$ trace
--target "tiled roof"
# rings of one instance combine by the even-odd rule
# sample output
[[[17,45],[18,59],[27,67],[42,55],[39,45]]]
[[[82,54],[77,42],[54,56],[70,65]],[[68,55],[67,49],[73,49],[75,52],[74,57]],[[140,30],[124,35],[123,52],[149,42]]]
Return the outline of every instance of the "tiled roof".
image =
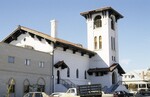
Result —
[[[35,30],[22,26],[19,25],[17,29],[13,31],[10,35],[3,40],[2,41],[2,42],[9,43],[14,40],[16,40],[18,36],[22,34],[27,32],[32,36],[36,35],[39,39],[43,39],[42,38],[48,41],[48,42],[52,42],[56,45],[55,46],[67,47],[65,48],[70,49],[80,52],[82,52],[84,54],[89,54],[87,55],[92,56],[96,54],[96,53],[80,46],[76,44],[62,39],[56,38],[51,37],[51,36]]]
[[[125,72],[118,63],[116,63],[112,64],[110,67],[102,68],[90,68],[88,71],[88,73],[97,72],[111,72],[115,69],[117,68],[119,73],[121,74],[125,74]]]

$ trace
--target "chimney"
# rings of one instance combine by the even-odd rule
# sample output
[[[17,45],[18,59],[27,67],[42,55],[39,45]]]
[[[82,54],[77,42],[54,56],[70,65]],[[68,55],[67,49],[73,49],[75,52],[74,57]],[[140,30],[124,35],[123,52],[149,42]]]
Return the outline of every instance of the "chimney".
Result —
[[[54,20],[49,21],[51,22],[51,37],[56,38],[57,36],[57,22],[58,21]]]

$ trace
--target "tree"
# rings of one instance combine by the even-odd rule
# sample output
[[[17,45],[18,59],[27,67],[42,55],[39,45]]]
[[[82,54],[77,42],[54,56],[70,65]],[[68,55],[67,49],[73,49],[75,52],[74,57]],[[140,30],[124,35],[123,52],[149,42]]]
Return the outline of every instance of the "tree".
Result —
[[[128,90],[129,89],[130,90],[137,91],[137,85],[135,84],[131,84],[133,83],[129,84]]]

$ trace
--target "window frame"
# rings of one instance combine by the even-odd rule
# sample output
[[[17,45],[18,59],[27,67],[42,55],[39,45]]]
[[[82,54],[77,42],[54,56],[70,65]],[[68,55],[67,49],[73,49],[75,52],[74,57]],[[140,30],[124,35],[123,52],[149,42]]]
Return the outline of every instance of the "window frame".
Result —
[[[109,18],[111,19],[111,29],[114,30],[115,30],[115,22],[113,17]]]
[[[95,36],[94,39],[94,49],[97,49],[97,36]]]
[[[85,69],[84,75],[84,79],[87,79],[87,71]]]
[[[14,65],[15,61],[15,57],[13,56],[8,56],[8,63],[13,63]]]
[[[146,84],[139,84],[139,88],[146,88]]]
[[[102,49],[102,36],[99,36],[99,49]]]
[[[98,16],[95,16],[94,21],[94,29],[102,27],[102,22],[101,18],[103,18],[99,15],[96,15]]]
[[[68,66],[67,71],[67,77],[70,77],[70,68]]]
[[[31,64],[31,59],[25,59],[25,63],[23,63],[27,66],[30,66]]]
[[[80,70],[76,69],[76,78],[79,78],[79,71]]]
[[[40,69],[41,68],[44,68],[45,62],[44,61],[40,61],[39,64]]]

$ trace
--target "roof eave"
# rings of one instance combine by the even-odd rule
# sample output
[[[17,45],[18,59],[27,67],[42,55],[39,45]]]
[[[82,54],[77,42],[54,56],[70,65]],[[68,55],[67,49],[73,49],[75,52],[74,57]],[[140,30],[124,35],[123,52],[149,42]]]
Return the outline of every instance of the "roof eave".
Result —
[[[108,10],[110,11],[114,11],[112,12],[119,18],[123,18],[123,15],[122,15],[111,7],[103,7],[105,8],[101,8],[94,10],[92,10],[80,13],[80,15],[81,15],[85,17],[86,17],[86,15],[100,12]]]
[[[6,40],[10,37],[17,31],[21,29],[20,25],[18,25],[18,26],[12,33],[2,40],[2,42],[6,42]]]

